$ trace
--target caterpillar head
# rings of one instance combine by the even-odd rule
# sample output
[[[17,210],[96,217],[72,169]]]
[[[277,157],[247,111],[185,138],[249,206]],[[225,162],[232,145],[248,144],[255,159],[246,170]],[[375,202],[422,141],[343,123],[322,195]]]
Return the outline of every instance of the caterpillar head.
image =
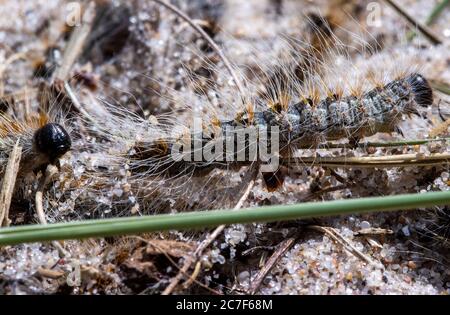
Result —
[[[426,107],[433,103],[433,93],[430,85],[428,81],[421,75],[415,72],[406,79],[410,86],[413,92],[415,101],[419,106]]]
[[[48,123],[36,131],[34,135],[34,144],[37,151],[42,154],[46,155],[50,163],[54,163],[56,159],[57,159],[70,150],[71,146],[71,139],[67,131],[60,125],[56,123]]]

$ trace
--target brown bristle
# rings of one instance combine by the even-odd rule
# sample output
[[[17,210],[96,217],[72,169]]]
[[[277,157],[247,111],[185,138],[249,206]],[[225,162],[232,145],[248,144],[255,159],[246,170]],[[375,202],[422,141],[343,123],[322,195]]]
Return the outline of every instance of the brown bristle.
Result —
[[[291,98],[291,96],[286,93],[282,93],[279,98],[279,102],[281,105],[283,110],[286,111],[288,108]]]
[[[374,87],[379,88],[383,87],[383,82],[378,78],[377,77],[376,71],[372,68],[367,71],[367,76],[366,74],[367,79]]]
[[[49,122],[49,118],[47,114],[41,113],[40,115],[39,113],[38,123],[39,127],[41,127],[45,125]]]
[[[337,99],[341,99],[343,97],[344,91],[342,87],[341,86],[337,86],[334,90],[335,98]]]
[[[210,122],[211,124],[212,125],[216,127],[221,127],[221,122],[218,118],[218,116],[217,118],[216,116],[212,118]]]
[[[276,102],[274,103],[269,103],[269,107],[275,112],[277,113],[281,113],[283,109],[283,107],[280,102]]]
[[[309,93],[309,98],[308,98],[310,105],[314,107],[314,106],[318,104],[321,98],[320,91],[315,87],[311,87]]]
[[[159,151],[161,155],[164,155],[168,153],[169,146],[168,145],[166,141],[162,139],[161,139],[156,142],[156,146]]]
[[[165,141],[161,139],[157,141],[156,142],[156,143],[150,147],[140,142],[135,144],[134,149],[136,153],[134,154],[133,158],[144,159],[154,157],[167,155],[169,147],[166,141]]]
[[[254,108],[253,104],[249,103],[246,106],[246,110],[248,115],[248,119],[250,123],[253,122],[254,118]]]
[[[351,88],[350,93],[352,96],[356,97],[360,97],[362,95],[363,91],[361,84],[357,84],[357,85]]]

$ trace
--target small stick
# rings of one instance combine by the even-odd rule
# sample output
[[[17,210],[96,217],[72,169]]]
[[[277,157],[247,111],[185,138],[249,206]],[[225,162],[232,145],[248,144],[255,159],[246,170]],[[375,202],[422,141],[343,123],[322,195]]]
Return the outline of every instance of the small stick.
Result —
[[[433,142],[446,142],[450,141],[450,138],[442,138],[438,139],[425,139],[409,140],[405,140],[386,142],[370,142],[358,143],[356,146],[360,148],[375,147],[393,147],[404,146],[411,145],[409,146],[417,145],[421,145]],[[347,143],[333,143],[329,142],[327,143],[319,144],[316,149],[331,149],[348,148],[351,146]],[[300,146],[297,148],[302,149],[311,149],[311,145]],[[450,96],[450,88],[448,93]]]
[[[186,289],[191,286],[191,285],[195,280],[200,272],[201,268],[202,265],[200,261],[197,261],[193,272],[189,278],[189,279],[185,281],[185,282],[182,286]]]
[[[424,166],[443,165],[447,165],[450,161],[445,160],[443,161],[437,161],[422,163],[415,162],[409,163],[402,162],[396,163],[374,163],[360,164],[356,163],[352,164],[342,163],[333,163],[329,162],[317,163],[315,164],[322,166],[340,168],[383,168],[406,167],[410,167],[414,166],[417,167]]]
[[[288,250],[294,245],[297,238],[291,237],[281,242],[277,247],[277,248],[260,271],[258,273],[255,278],[252,282],[250,289],[248,290],[248,294],[253,295],[256,293],[269,272]]]
[[[313,225],[307,227],[309,228],[309,229],[321,232],[327,235],[336,242],[343,246],[346,249],[355,256],[359,258],[369,264],[375,266],[377,266],[369,257],[360,251],[355,247],[344,237],[334,229],[329,227],[325,227]]]
[[[63,59],[61,65],[58,66],[54,73],[52,81],[59,80],[64,81],[69,78],[71,68],[81,52],[85,41],[87,37],[91,30],[92,25],[95,15],[95,5],[94,1],[90,1],[83,15],[82,20],[82,24],[76,27],[73,32],[70,38],[69,42],[64,51]]]
[[[47,224],[47,222],[43,208],[43,192],[45,188],[45,187],[51,179],[56,173],[56,167],[53,167],[49,165],[40,180],[38,184],[38,187],[35,196],[35,203],[36,211],[38,218],[39,222],[42,224]]]
[[[2,64],[0,64],[0,97],[3,97],[4,93],[4,86],[3,79],[3,75],[7,67],[14,62],[21,59],[25,59],[26,58],[26,54],[24,53],[16,53],[7,58],[6,61]]]
[[[44,267],[39,267],[36,273],[38,275],[45,278],[56,279],[57,279],[63,276],[65,272],[61,271],[54,270],[43,268]]]
[[[193,263],[199,259],[203,252],[222,232],[225,229],[226,225],[220,225],[211,233],[207,236],[197,248],[192,256],[186,258],[185,262],[179,273],[173,278],[170,283],[162,293],[162,295],[168,295],[172,293],[175,288],[181,280],[184,274],[186,274],[189,269]],[[233,210],[240,209],[250,193],[255,183],[256,177],[259,170],[259,166],[254,166],[251,168],[254,168],[251,173],[252,178],[247,186],[247,187],[240,199],[236,205]]]
[[[303,202],[312,200],[324,194],[337,191],[346,189],[356,185],[355,183],[345,183],[340,185],[328,187],[320,190],[316,192],[313,192],[309,193],[303,198],[302,199]]]
[[[379,228],[366,228],[364,229],[360,229],[360,230],[353,233],[355,237],[356,236],[368,236],[381,235],[391,235],[395,232],[389,229]]]
[[[165,7],[171,11],[176,14],[184,20],[204,38],[218,54],[224,63],[225,66],[229,72],[233,79],[241,95],[244,96],[244,89],[238,77],[232,67],[230,62],[220,48],[211,37],[188,16],[173,5],[162,0],[151,0]]]
[[[275,246],[256,246],[242,252],[242,256],[247,256],[251,254],[256,251],[260,250],[265,251],[270,251],[274,250]]]
[[[209,291],[214,294],[219,295],[221,295],[221,293],[209,287],[195,279],[193,276],[188,276],[190,275],[185,272],[184,272],[180,269],[175,261],[170,256],[167,252],[166,252],[159,246],[154,243],[139,236],[133,236],[130,238],[134,238],[143,241],[143,242],[152,246],[160,250],[161,253],[168,259],[171,264],[187,277],[197,284],[201,287]]]
[[[9,226],[10,222],[9,217],[9,210],[15,185],[20,163],[22,151],[22,147],[20,145],[20,139],[18,139],[12,151],[8,161],[4,175],[1,192],[0,193],[0,226]]]
[[[281,160],[282,164],[291,166],[306,164],[316,164],[329,167],[357,167],[372,168],[376,167],[419,166],[438,165],[450,163],[450,154],[446,153],[434,153],[426,155],[414,154],[404,154],[388,156],[374,157],[298,157]]]
[[[61,63],[55,71],[52,80],[53,84],[63,84],[65,90],[72,102],[72,103],[77,110],[89,119],[95,122],[92,117],[79,102],[69,85],[68,81],[72,67],[81,52],[85,42],[91,30],[93,21],[95,17],[95,2],[90,0],[82,18],[82,24],[76,27],[71,36],[69,42],[64,51],[63,59]]]
[[[38,184],[38,188],[35,195],[35,203],[36,211],[40,224],[45,225],[47,224],[47,222],[43,208],[43,193],[47,184],[53,177],[57,173],[57,169],[55,166],[49,165],[40,180]],[[58,241],[52,241],[52,244],[55,246],[62,257],[67,257],[69,256],[68,252],[64,249]]]
[[[442,41],[426,26],[418,22],[396,3],[392,0],[384,0],[395,10],[411,24],[415,27],[427,38],[435,45],[443,44],[442,43]]]
[[[194,258],[190,256],[188,257],[187,257],[183,266],[179,271],[177,275],[171,279],[171,281],[161,294],[162,295],[170,295],[181,280],[184,274],[185,275],[186,275],[194,260]]]
[[[64,90],[65,88],[67,94],[72,102],[72,103],[77,110],[87,118],[93,122],[94,123],[98,124],[98,123],[89,113],[80,102],[75,94],[67,81],[64,81]]]

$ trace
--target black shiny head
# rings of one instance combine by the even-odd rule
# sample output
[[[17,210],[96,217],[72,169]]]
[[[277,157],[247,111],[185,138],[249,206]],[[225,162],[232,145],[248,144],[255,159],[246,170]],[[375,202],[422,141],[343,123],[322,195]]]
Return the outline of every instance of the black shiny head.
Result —
[[[433,103],[433,94],[432,89],[429,83],[422,75],[416,73],[409,76],[406,80],[410,85],[414,94],[415,101],[419,106],[426,107]]]
[[[54,160],[60,157],[71,149],[71,140],[69,135],[65,129],[60,125],[56,123],[48,123],[36,131],[34,136],[35,146],[38,151],[47,155],[52,164]]]

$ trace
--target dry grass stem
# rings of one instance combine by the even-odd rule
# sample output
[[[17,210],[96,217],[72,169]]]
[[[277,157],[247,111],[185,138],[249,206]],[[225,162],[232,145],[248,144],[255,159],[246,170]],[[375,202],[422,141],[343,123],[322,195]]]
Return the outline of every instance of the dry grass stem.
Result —
[[[82,24],[76,27],[71,36],[69,42],[64,51],[63,59],[61,65],[57,67],[54,73],[53,80],[58,80],[65,81],[69,78],[71,69],[76,60],[81,52],[84,45],[85,41],[89,34],[91,30],[92,23],[95,17],[95,5],[94,1],[90,1],[87,6],[82,17]]]
[[[295,243],[296,239],[294,236],[283,241],[278,245],[276,250],[266,262],[263,267],[252,281],[251,286],[247,292],[252,295],[256,294],[267,275],[270,271],[275,265],[278,261]]]
[[[22,151],[22,148],[19,143],[20,139],[18,139],[12,151],[7,164],[4,174],[2,186],[0,194],[0,226],[9,226],[10,222],[9,217],[9,210],[15,185],[20,163]]]

